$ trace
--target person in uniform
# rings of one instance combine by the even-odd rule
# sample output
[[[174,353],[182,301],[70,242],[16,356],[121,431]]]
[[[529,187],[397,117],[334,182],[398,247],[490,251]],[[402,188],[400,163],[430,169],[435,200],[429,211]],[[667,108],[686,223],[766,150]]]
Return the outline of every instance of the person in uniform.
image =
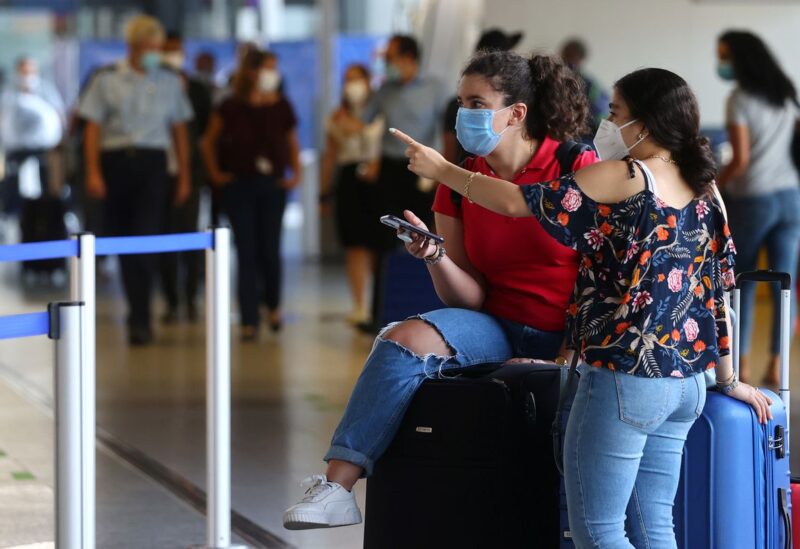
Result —
[[[127,58],[97,73],[80,101],[79,114],[86,121],[84,145],[87,194],[105,201],[106,234],[120,236],[157,234],[162,230],[169,187],[166,150],[173,145],[177,162],[177,182],[174,188],[174,202],[182,205],[191,193],[187,120],[192,119],[192,110],[179,74],[162,63],[161,50],[165,35],[164,29],[156,19],[142,15],[132,19],[126,28]],[[155,266],[154,256],[127,255],[120,258],[123,281],[129,308],[128,326],[130,344],[135,345],[149,344],[153,340],[150,305]]]
[[[198,231],[201,193],[206,184],[206,175],[199,151],[199,142],[206,128],[212,108],[212,88],[210,84],[184,71],[185,57],[182,36],[176,32],[168,33],[163,46],[162,61],[180,74],[195,117],[188,123],[190,155],[191,192],[187,201],[181,205],[174,205],[171,196],[167,196],[165,226],[165,233],[187,233]],[[161,320],[167,324],[174,324],[180,320],[179,308],[183,303],[188,321],[195,322],[199,319],[197,300],[202,272],[203,253],[196,251],[161,254],[161,287],[167,303],[167,310]],[[178,182],[178,168],[173,147],[168,154],[168,168],[170,184],[174,189]]]

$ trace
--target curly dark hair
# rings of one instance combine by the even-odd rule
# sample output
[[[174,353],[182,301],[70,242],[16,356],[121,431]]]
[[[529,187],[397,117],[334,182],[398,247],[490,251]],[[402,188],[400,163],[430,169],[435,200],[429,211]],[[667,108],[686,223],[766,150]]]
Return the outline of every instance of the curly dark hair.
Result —
[[[584,82],[562,61],[555,56],[534,54],[530,59],[508,51],[482,51],[471,57],[461,75],[479,75],[485,77],[493,88],[504,95],[506,106],[519,102],[527,104],[528,112],[525,122],[527,134],[530,138],[540,140],[547,136],[560,141],[576,138],[589,132],[589,108]]]
[[[795,87],[792,82],[783,71],[765,43],[756,35],[747,31],[727,31],[720,36],[719,41],[727,45],[731,53],[731,60],[736,79],[741,88],[747,92],[760,97],[776,107],[783,107],[789,98],[797,105],[797,95]]]
[[[682,177],[693,189],[698,196],[707,194],[716,176],[717,169],[708,139],[700,135],[700,119],[698,103],[693,92],[685,80],[678,75],[667,70],[655,68],[648,68],[635,71],[623,77],[615,84],[615,88],[629,108],[632,118],[642,122],[655,142],[670,151],[678,165]]]

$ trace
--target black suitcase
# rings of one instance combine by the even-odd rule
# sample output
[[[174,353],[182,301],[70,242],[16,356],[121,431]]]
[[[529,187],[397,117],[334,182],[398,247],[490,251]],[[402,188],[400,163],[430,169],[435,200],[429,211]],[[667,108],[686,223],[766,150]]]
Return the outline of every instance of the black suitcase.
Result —
[[[368,549],[558,548],[560,543],[559,475],[554,463],[551,430],[561,385],[565,382],[568,369],[552,365],[514,364],[504,366],[485,376],[426,381],[415,396],[391,445],[378,461],[367,485],[366,512],[364,547]]]
[[[44,195],[40,198],[24,200],[20,217],[21,238],[23,243],[47,241],[64,240],[69,236],[65,222],[66,206],[60,198]],[[42,273],[51,273],[57,270],[66,268],[66,263],[64,259],[49,259],[23,262],[23,271]]]

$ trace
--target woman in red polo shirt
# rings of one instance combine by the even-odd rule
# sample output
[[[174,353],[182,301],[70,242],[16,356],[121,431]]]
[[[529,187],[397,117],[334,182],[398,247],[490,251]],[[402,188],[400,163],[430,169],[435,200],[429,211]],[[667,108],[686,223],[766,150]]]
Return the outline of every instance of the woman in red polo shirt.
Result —
[[[284,527],[291,529],[321,528],[359,523],[362,517],[351,488],[360,477],[369,475],[375,462],[393,438],[409,402],[425,378],[452,375],[476,365],[502,362],[514,357],[555,358],[562,343],[566,309],[577,275],[578,253],[554,241],[535,220],[504,217],[465,200],[453,200],[450,190],[441,186],[434,205],[437,230],[445,239],[447,250],[426,243],[406,245],[409,252],[427,263],[438,294],[450,308],[427,313],[386,328],[378,337],[325,457],[328,474],[311,477],[307,497],[284,513]],[[588,108],[582,83],[559,59],[540,55],[528,59],[511,52],[481,52],[471,59],[461,77],[456,134],[464,149],[475,156],[465,162],[469,170],[521,184],[553,179],[561,175],[559,142],[587,133]],[[574,171],[597,161],[595,153],[589,150],[574,158]],[[419,218],[407,210],[406,219],[420,226]]]

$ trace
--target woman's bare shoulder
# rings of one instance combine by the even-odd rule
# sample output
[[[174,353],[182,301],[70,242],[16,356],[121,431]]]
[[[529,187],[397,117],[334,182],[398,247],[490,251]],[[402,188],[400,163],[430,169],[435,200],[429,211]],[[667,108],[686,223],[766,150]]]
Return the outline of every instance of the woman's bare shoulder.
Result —
[[[621,202],[645,189],[645,181],[641,170],[637,167],[634,171],[634,178],[631,177],[629,165],[626,161],[618,160],[608,160],[599,162],[586,167],[575,173],[575,181],[580,188],[588,197],[597,202],[609,204]]]

